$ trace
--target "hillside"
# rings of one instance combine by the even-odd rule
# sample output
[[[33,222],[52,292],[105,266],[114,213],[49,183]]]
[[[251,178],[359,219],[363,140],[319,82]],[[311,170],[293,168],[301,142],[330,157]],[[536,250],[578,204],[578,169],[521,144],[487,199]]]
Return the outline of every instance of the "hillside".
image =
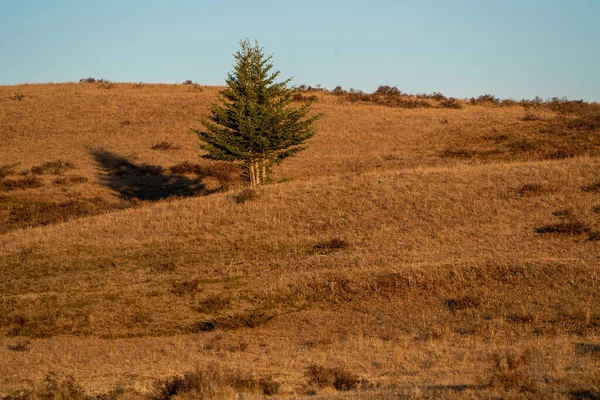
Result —
[[[597,105],[558,101],[543,104],[489,101],[458,101],[460,108],[446,108],[443,99],[387,96],[358,98],[354,93],[307,92],[297,98],[316,96],[314,111],[324,113],[308,149],[275,169],[273,183],[253,192],[246,191],[231,166],[200,159],[195,129],[220,89],[193,85],[84,83],[0,87],[0,269],[4,277],[0,285],[0,395],[22,398],[68,392],[71,398],[84,398],[83,393],[101,398],[167,398],[176,392],[181,398],[279,395],[311,398],[396,397],[492,398],[503,397],[591,398],[600,395],[600,157],[600,112]]]

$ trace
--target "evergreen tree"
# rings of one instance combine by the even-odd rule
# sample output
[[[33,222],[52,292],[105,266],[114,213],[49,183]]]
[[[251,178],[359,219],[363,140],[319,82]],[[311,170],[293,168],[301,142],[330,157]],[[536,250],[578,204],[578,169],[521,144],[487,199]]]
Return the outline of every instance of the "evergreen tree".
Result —
[[[244,170],[252,187],[264,184],[271,166],[305,149],[304,142],[315,134],[312,124],[321,115],[307,116],[310,110],[310,102],[298,108],[291,106],[293,90],[287,86],[292,79],[277,83],[278,71],[273,72],[272,55],[266,58],[256,42],[252,47],[247,39],[239,42],[241,47],[235,55],[234,70],[228,74],[226,81],[227,86],[220,94],[218,103],[212,105],[210,118],[201,121],[205,131],[194,130],[202,142],[201,148],[208,153],[202,157],[210,159],[237,162]]]

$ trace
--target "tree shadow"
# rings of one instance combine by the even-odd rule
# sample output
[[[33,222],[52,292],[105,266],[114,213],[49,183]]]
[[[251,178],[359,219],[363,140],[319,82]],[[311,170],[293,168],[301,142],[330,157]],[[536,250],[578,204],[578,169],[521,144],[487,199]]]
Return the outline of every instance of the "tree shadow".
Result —
[[[121,198],[130,200],[134,199],[150,201],[155,201],[172,197],[186,197],[200,195],[207,195],[219,190],[208,190],[202,182],[203,176],[191,177],[172,173],[160,166],[145,164],[135,164],[126,158],[102,148],[90,150],[91,154],[102,171],[101,176],[105,186],[119,193]]]

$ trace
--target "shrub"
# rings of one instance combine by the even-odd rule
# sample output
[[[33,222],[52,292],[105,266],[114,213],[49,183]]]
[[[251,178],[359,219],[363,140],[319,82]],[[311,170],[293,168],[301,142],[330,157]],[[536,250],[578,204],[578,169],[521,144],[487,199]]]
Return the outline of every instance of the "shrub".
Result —
[[[341,86],[337,86],[333,89],[332,93],[337,96],[342,96],[346,94],[347,93]]]
[[[543,195],[549,191],[544,185],[532,183],[528,183],[530,184],[525,184],[519,188],[515,189],[515,194],[516,192],[517,197],[535,197]]]
[[[453,312],[463,310],[470,308],[475,308],[479,307],[480,303],[479,299],[471,296],[464,296],[459,298],[454,298],[445,300],[445,304],[448,309]]]
[[[43,181],[36,177],[24,177],[26,178],[10,179],[5,179],[0,181],[0,191],[9,191],[21,189],[33,188],[37,188],[43,186]]]
[[[546,225],[538,228],[537,227],[535,231],[540,234],[554,234],[572,236],[577,236],[585,234],[591,231],[589,227],[582,223],[577,221],[572,221],[570,222],[565,222],[554,224]]]
[[[376,91],[374,93],[375,95],[390,96],[399,96],[401,95],[401,91],[396,87],[391,87],[387,85],[383,85],[378,87]]]
[[[462,104],[456,99],[452,98],[448,99],[446,99],[441,101],[438,106],[438,107],[443,108],[454,109],[458,109],[462,108]]]
[[[598,182],[585,186],[581,187],[581,189],[583,192],[594,193],[599,193],[600,191],[600,182]]]
[[[342,368],[329,368],[313,364],[308,367],[305,372],[305,376],[306,376],[310,385],[314,385],[320,388],[324,388],[332,385],[337,391],[349,391],[357,388],[360,382],[360,380],[358,376]]]
[[[226,390],[229,388],[239,392],[261,392],[265,395],[273,395],[278,393],[280,384],[274,381],[272,377],[267,377],[260,379],[256,379],[243,373],[237,372],[227,372],[213,366],[208,367],[184,374],[183,376],[175,376],[157,381],[155,384],[154,400],[167,400],[187,394],[190,396],[185,398],[210,398],[221,397],[231,393]]]
[[[489,375],[488,384],[492,386],[499,386],[506,390],[516,390],[524,392],[536,392],[537,386],[534,377],[530,368],[530,364],[532,360],[532,352],[527,350],[521,351],[507,350],[503,352],[495,352],[491,358],[491,365],[489,369]]]
[[[21,101],[25,98],[25,95],[24,95],[20,93],[14,93],[11,97],[12,100]]]
[[[12,344],[7,345],[8,350],[12,351],[21,352],[26,352],[30,350],[30,344],[31,344],[30,340],[23,340],[25,341],[20,341],[16,343],[11,345]]]
[[[333,239],[317,243],[314,247],[315,250],[320,253],[325,254],[333,252],[333,251],[345,249],[350,247],[350,244],[346,240],[339,238],[333,238]]]
[[[161,142],[156,143],[150,148],[153,150],[160,150],[164,151],[171,150],[177,150],[181,149],[181,146],[174,145],[173,143],[165,141],[161,141]]]
[[[248,188],[243,190],[232,196],[233,200],[237,203],[240,204],[256,199],[258,196],[256,191]]]
[[[189,281],[185,281],[174,284],[171,290],[171,292],[179,296],[192,295],[192,296],[201,290],[200,285],[200,280],[197,278]]]
[[[31,170],[32,173],[38,175],[48,174],[57,175],[63,174],[65,172],[70,169],[76,169],[76,167],[73,163],[69,162],[64,162],[60,160],[55,161],[43,163],[42,165],[32,167]]]
[[[489,94],[484,94],[486,95],[482,95],[477,98],[472,98],[469,100],[472,105],[498,105],[501,103],[500,102],[499,98],[498,98],[493,95]]]
[[[14,167],[15,167],[20,164],[18,163],[14,163],[16,164],[10,164],[0,165],[0,179],[4,179],[7,176],[14,173]]]
[[[193,307],[195,311],[208,314],[220,311],[227,307],[231,304],[231,297],[224,297],[220,295],[216,295],[214,296],[208,297],[200,301],[197,306]]]
[[[537,121],[542,119],[538,116],[530,112],[526,112],[526,114],[520,119],[523,121]]]
[[[88,178],[82,176],[74,175],[73,176],[69,176],[65,178],[57,178],[52,182],[56,185],[65,186],[69,185],[80,184],[88,182]]]

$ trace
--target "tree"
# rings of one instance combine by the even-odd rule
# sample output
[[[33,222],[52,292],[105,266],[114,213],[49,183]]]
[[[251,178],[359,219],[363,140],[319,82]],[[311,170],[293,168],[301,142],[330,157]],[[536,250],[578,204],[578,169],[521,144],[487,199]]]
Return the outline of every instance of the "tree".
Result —
[[[276,83],[280,71],[273,72],[272,55],[266,58],[256,42],[252,47],[247,39],[240,41],[240,49],[234,56],[236,62],[233,71],[227,74],[226,87],[219,95],[219,102],[212,105],[209,118],[201,121],[205,131],[194,130],[202,142],[201,148],[206,151],[204,158],[238,163],[245,171],[244,175],[249,179],[250,186],[254,187],[265,183],[271,167],[276,164],[306,148],[303,143],[315,134],[313,124],[321,115],[308,116],[311,104],[307,103],[300,107],[291,107],[293,88],[287,87],[291,79]]]

